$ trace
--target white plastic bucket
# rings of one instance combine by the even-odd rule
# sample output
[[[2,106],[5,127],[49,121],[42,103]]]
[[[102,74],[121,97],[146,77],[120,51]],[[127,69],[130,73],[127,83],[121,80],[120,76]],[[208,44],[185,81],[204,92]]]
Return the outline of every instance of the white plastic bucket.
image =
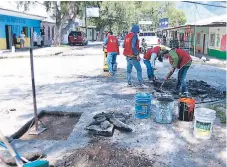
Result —
[[[213,124],[214,121],[216,117],[216,111],[212,110],[213,109],[203,108],[199,108],[195,109],[194,115],[195,117],[194,124],[194,131],[193,133],[196,138],[203,139],[210,139],[212,134]]]
[[[15,51],[15,46],[14,47],[13,45],[11,50],[13,54]]]

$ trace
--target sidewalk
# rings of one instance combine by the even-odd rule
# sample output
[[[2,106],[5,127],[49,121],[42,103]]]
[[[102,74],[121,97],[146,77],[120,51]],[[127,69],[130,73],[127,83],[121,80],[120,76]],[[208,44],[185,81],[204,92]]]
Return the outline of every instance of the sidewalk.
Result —
[[[209,57],[209,56],[202,53],[196,53],[196,55],[195,56],[191,55],[190,55],[192,58],[193,62],[200,63],[204,63],[208,65],[220,66],[221,67],[226,67],[227,63],[227,61],[225,60],[215,58],[211,57]],[[168,49],[172,49],[170,48],[169,47],[162,45]]]
[[[47,47],[45,48],[37,48],[33,50],[33,54],[36,56],[40,56],[44,55],[49,56],[59,54],[64,52],[65,51],[70,49],[70,47]],[[0,54],[0,59],[7,58],[18,58],[25,57],[30,55],[30,53],[29,49],[25,49],[27,50],[20,50],[13,53],[11,52],[7,52]]]
[[[84,49],[88,48],[91,49],[96,46],[99,46],[103,44],[103,42],[95,41],[94,42],[90,41],[89,42],[87,46],[70,46],[66,45],[57,47],[51,46],[53,47],[35,48],[33,49],[33,53],[34,57],[47,56],[53,56],[65,53],[69,53],[72,54],[72,52],[78,54],[82,54]],[[20,58],[30,56],[30,53],[29,48],[25,48],[24,50],[17,49],[16,52],[13,53],[9,50],[0,50],[0,59],[9,58]]]

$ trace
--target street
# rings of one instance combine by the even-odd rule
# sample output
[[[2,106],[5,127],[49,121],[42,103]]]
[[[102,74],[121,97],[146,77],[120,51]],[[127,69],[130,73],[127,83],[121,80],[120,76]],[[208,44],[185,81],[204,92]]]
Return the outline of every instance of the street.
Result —
[[[115,111],[128,112],[134,115],[134,109],[135,101],[134,97],[136,92],[149,92],[152,90],[137,90],[133,88],[128,88],[126,80],[126,61],[123,55],[117,56],[118,70],[117,74],[113,78],[107,77],[107,74],[103,72],[103,65],[104,57],[101,45],[80,48],[79,50],[77,46],[65,51],[59,55],[34,57],[34,66],[38,113],[43,110],[51,112],[56,111],[82,113],[81,118],[74,128],[68,139],[64,141],[44,140],[39,140],[25,141],[19,140],[15,141],[16,145],[22,153],[28,150],[46,152],[48,160],[52,163],[58,160],[66,153],[75,149],[86,147],[90,140],[84,128],[96,113],[110,111]],[[217,117],[213,130],[213,137],[209,140],[205,142],[194,138],[192,133],[193,129],[192,122],[180,122],[176,120],[171,124],[157,124],[151,119],[144,120],[134,120],[132,126],[134,131],[130,134],[126,133],[115,132],[114,136],[110,138],[103,138],[105,142],[113,144],[121,148],[125,148],[131,150],[137,154],[145,154],[147,158],[151,160],[153,166],[175,166],[222,167],[226,165],[226,158],[224,155],[226,146],[225,125],[220,123]],[[33,108],[31,78],[30,63],[29,55],[22,58],[8,58],[0,60],[0,125],[4,134],[10,136],[16,132],[25,124],[33,118]],[[188,72],[188,80],[202,80],[214,87],[223,91],[226,89],[226,69],[200,63],[197,63],[192,65]],[[164,63],[156,62],[157,69],[154,74],[159,78],[164,78],[170,67],[169,63],[165,59]],[[143,70],[143,79],[147,80],[145,65],[141,59]],[[133,69],[133,82],[137,84],[135,68]],[[172,77],[177,78],[177,71]],[[122,55],[123,48],[119,49]]]

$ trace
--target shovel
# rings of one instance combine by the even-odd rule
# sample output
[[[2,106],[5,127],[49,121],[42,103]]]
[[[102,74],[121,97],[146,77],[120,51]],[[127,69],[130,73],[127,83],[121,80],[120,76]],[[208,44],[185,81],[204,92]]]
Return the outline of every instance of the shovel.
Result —
[[[12,147],[8,141],[2,133],[0,129],[0,139],[4,144],[7,148],[7,149],[11,155],[15,160],[18,167],[49,167],[49,162],[47,161],[41,160],[37,160],[32,162],[28,162],[24,164],[21,159],[19,155],[18,157],[18,153],[16,153],[14,149]]]
[[[166,92],[162,90],[162,88],[164,84],[166,81],[167,80],[164,80],[161,85],[159,89],[156,89],[157,92],[163,92],[161,93]]]

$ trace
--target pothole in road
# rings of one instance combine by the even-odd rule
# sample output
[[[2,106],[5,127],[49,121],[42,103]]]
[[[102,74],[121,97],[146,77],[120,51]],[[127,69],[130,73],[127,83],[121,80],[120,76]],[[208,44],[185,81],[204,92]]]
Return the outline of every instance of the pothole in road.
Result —
[[[38,135],[30,135],[29,132],[35,128],[34,123],[30,129],[29,130],[29,126],[25,126],[23,130],[15,137],[13,138],[18,138],[22,140],[30,140],[34,139],[49,140],[67,140],[68,136],[70,135],[76,124],[79,120],[81,115],[80,113],[58,112],[42,112],[44,113],[40,114],[39,119],[42,123],[42,124],[39,122],[39,126],[43,124],[46,128],[46,130]]]
[[[196,103],[204,103],[217,101],[221,100],[226,99],[226,91],[222,91],[217,89],[213,87],[207,83],[203,81],[189,80],[187,84],[188,84],[188,89],[189,93],[196,101]],[[177,82],[177,80],[175,79],[170,79],[172,80],[168,80],[163,86],[163,90],[172,93],[175,89]],[[161,80],[157,80],[154,86],[158,89],[161,85],[163,81]]]

